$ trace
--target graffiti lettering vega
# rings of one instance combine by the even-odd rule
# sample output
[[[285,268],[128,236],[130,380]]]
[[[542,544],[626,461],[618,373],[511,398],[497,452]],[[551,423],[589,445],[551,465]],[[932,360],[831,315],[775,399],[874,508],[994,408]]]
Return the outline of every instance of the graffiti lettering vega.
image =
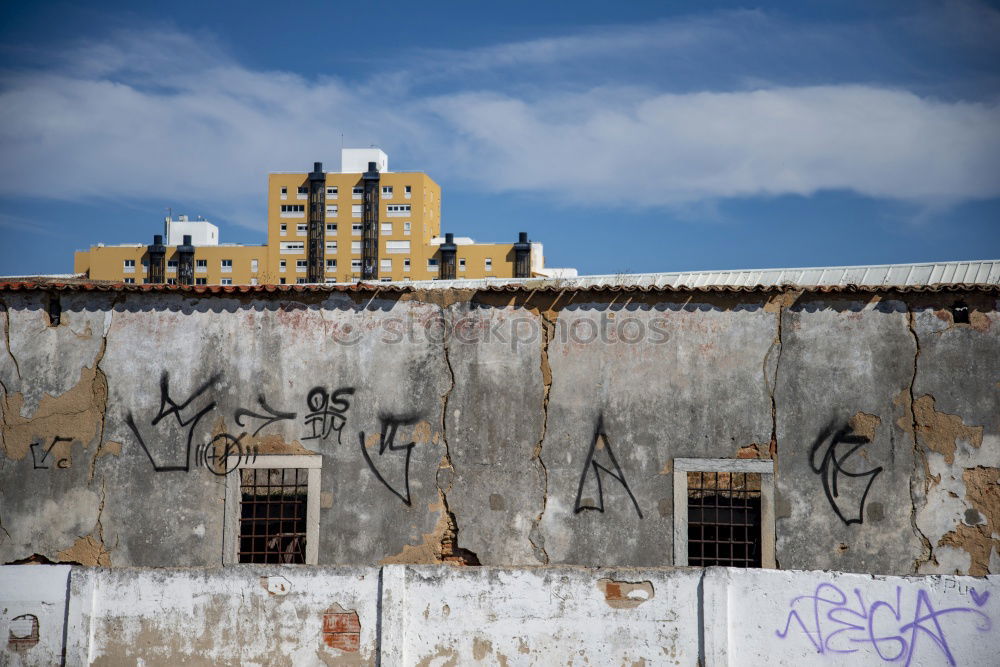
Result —
[[[792,598],[784,629],[774,632],[779,639],[786,639],[797,627],[820,654],[848,654],[857,652],[866,644],[871,646],[882,661],[910,665],[921,646],[925,651],[936,649],[949,665],[957,665],[948,640],[947,629],[962,621],[973,622],[978,633],[989,633],[992,627],[992,619],[980,609],[987,603],[990,594],[980,595],[973,588],[970,592],[971,604],[937,609],[926,590],[918,589],[915,601],[907,600],[905,607],[902,587],[896,586],[894,597],[888,600],[865,601],[860,589],[854,589],[852,598],[833,583],[820,583],[812,594]],[[971,639],[967,631],[962,633],[963,639]]]

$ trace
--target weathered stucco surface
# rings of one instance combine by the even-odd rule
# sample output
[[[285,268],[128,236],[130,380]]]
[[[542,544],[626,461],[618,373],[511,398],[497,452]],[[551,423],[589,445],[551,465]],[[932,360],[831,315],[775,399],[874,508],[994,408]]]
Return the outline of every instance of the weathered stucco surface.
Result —
[[[831,572],[677,568],[646,568],[386,566],[382,567],[238,566],[211,569],[189,568],[137,569],[21,565],[0,568],[0,663],[15,665],[58,664],[64,654],[66,665],[381,665],[388,667],[460,665],[852,665],[895,664],[976,666],[993,664],[1000,647],[1000,577],[973,578],[956,576],[888,577]]]
[[[775,458],[777,566],[882,573],[997,573],[1000,569],[1000,334],[995,293],[640,292],[636,291],[355,293],[321,291],[257,295],[137,292],[49,292],[1,290],[0,389],[0,563],[31,557],[104,566],[210,566],[222,563],[225,479],[213,462],[226,445],[241,455],[312,454],[322,458],[319,564],[450,563],[497,565],[561,564],[652,567],[672,564],[673,541],[672,465],[675,458]],[[950,308],[959,297],[970,306],[970,324],[954,323]],[[58,326],[48,320],[52,298],[62,307]]]

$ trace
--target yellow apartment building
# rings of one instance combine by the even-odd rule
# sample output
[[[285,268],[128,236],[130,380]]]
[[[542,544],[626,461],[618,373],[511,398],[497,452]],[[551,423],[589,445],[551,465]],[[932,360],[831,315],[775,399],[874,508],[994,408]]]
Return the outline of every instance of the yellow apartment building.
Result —
[[[153,244],[98,245],[75,254],[74,270],[92,279],[137,283],[228,285],[340,283],[362,280],[401,281],[442,279],[509,278],[576,274],[572,269],[545,269],[542,244],[530,242],[525,232],[513,243],[476,243],[467,237],[441,236],[441,187],[423,172],[390,172],[386,154],[378,149],[342,149],[340,172],[326,172],[318,161],[310,172],[279,172],[268,175],[267,245],[220,244],[217,227],[207,221],[167,217],[163,236],[155,235]]]

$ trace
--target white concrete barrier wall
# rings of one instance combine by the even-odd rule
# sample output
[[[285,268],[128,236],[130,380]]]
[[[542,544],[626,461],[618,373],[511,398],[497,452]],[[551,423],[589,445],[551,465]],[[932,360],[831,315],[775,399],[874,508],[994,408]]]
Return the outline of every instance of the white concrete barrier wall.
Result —
[[[222,569],[97,569],[61,566],[7,566],[0,568],[0,664],[202,664],[283,665],[337,664],[426,665],[595,665],[763,665],[994,665],[1000,655],[1000,577],[888,577],[822,572],[723,569],[511,568],[392,565],[383,567],[240,566]]]

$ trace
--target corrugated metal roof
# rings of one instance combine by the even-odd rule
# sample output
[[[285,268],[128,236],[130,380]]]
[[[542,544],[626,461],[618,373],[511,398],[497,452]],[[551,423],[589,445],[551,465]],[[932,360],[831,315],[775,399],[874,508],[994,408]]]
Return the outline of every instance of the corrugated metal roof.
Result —
[[[1000,291],[1000,260],[885,265],[661,273],[601,275],[561,279],[538,278],[524,279],[504,279],[494,278],[470,280],[342,283],[318,285],[244,285],[222,286],[139,285],[87,280],[79,275],[0,277],[0,291],[41,289],[71,291],[186,292],[200,294],[336,292],[397,293],[431,289],[469,289],[483,291],[585,291],[746,292],[777,292],[788,289],[824,292],[850,291],[867,292],[890,290],[909,292],[936,291]]]

